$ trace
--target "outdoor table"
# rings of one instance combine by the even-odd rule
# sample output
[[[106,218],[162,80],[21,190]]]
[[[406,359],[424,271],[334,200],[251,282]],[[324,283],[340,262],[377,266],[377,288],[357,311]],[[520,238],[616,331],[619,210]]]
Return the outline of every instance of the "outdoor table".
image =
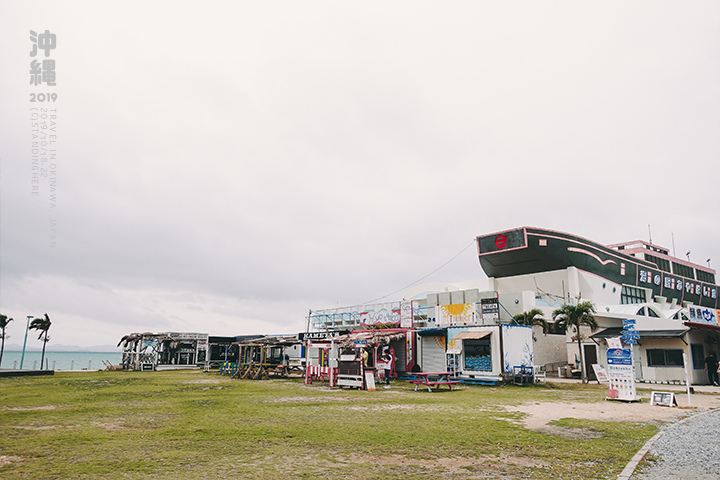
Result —
[[[418,372],[413,374],[416,378],[405,381],[415,384],[415,391],[417,391],[419,386],[426,386],[429,392],[432,392],[431,387],[435,386],[446,385],[452,390],[452,384],[462,383],[457,380],[451,380],[450,377],[455,374],[452,372],[430,372],[426,373]]]

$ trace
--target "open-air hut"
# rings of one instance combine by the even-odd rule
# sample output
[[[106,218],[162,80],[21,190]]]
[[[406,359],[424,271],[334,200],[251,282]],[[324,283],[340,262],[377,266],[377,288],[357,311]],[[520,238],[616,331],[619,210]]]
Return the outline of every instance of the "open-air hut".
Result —
[[[291,373],[303,373],[299,365],[291,365],[291,357],[290,352],[296,349],[301,343],[296,336],[268,336],[236,343],[238,351],[238,364],[233,376],[234,378],[253,379],[261,379],[273,376],[285,376]]]

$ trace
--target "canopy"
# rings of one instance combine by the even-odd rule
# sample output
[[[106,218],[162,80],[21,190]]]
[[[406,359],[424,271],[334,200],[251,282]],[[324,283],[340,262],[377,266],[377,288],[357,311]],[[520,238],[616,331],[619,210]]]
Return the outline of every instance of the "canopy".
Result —
[[[492,331],[464,331],[451,338],[454,340],[479,339],[484,338],[492,333]]]

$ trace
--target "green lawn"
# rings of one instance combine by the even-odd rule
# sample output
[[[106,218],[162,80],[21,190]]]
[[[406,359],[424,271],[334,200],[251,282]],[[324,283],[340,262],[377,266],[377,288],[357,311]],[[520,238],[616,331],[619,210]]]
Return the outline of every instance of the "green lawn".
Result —
[[[599,422],[564,419],[556,423],[580,438],[544,434],[523,428],[520,414],[506,412],[501,406],[526,402],[569,401],[604,402],[605,390],[596,386],[562,385],[483,387],[466,386],[454,391],[414,392],[409,384],[397,381],[391,389],[372,392],[332,388],[319,384],[306,386],[299,380],[244,381],[196,371],[169,372],[61,372],[49,377],[0,378],[0,478],[17,479],[293,479],[547,478],[558,479],[611,478],[617,475],[629,460],[657,430],[657,425],[622,422]]]

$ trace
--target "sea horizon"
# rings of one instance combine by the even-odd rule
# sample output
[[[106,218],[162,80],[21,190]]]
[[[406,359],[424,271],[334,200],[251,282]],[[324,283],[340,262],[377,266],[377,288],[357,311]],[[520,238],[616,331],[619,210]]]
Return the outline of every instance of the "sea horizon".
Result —
[[[107,363],[114,365],[119,365],[122,358],[121,351],[99,352],[77,351],[46,351],[44,358],[44,367],[40,365],[42,358],[42,351],[26,350],[23,358],[21,350],[4,350],[0,369],[19,369],[22,363],[22,370],[31,370],[46,369],[58,371],[81,370],[104,370]]]

